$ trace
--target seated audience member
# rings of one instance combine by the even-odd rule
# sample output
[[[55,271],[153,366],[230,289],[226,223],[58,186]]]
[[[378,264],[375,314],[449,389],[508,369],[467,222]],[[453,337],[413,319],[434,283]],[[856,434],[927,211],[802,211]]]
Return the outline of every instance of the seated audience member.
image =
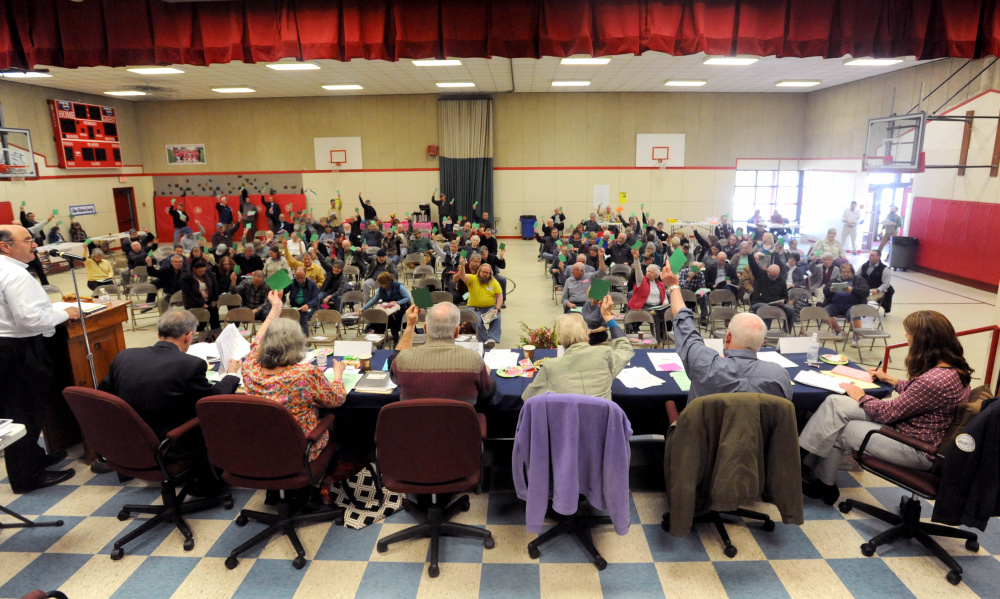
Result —
[[[232,257],[225,255],[218,259],[216,265],[212,270],[217,282],[219,286],[219,294],[230,293],[234,290],[239,280],[239,276],[235,273],[235,265]]]
[[[763,234],[761,240],[754,248],[752,253],[762,253],[765,259],[761,266],[768,266],[771,264],[777,264],[781,262],[780,257],[782,250],[775,242],[772,234],[768,232]]]
[[[197,258],[191,265],[191,269],[183,276],[181,286],[183,305],[185,309],[202,308],[208,310],[210,317],[210,329],[219,329],[219,312],[218,307],[219,287],[214,275],[209,271],[205,262]],[[199,329],[203,328],[204,324]]]
[[[291,268],[286,259],[281,255],[282,251],[277,245],[270,247],[268,257],[264,264],[263,270],[265,274],[265,278],[269,278],[280,270],[284,270],[289,273],[292,273]]]
[[[748,267],[751,255],[752,255],[752,245],[748,242],[745,241],[740,243],[738,252],[730,258],[730,262],[736,269],[739,272]]]
[[[549,392],[569,394],[581,394],[611,400],[611,387],[615,378],[634,356],[634,351],[629,340],[614,319],[614,306],[610,296],[605,296],[600,305],[601,315],[611,335],[611,346],[593,346],[589,344],[588,326],[581,315],[572,313],[559,316],[555,323],[555,333],[565,351],[563,356],[544,361],[532,381],[522,394],[522,400]]]
[[[757,262],[764,259],[763,255],[758,253],[750,259],[749,266],[754,279],[754,289],[750,296],[751,310],[755,313],[764,306],[774,305],[782,309],[786,315],[785,331],[792,333],[795,316],[794,308],[788,303],[788,290],[785,273],[786,265],[772,264],[765,269]],[[769,322],[765,320],[766,326],[770,326]]]
[[[375,287],[378,286],[376,282],[379,275],[384,272],[388,272],[395,277],[397,273],[395,266],[388,258],[386,251],[383,249],[379,249],[374,259],[371,263],[364,277],[362,289],[367,297],[371,296]]]
[[[836,264],[846,260],[846,256],[844,252],[841,244],[836,238],[836,228],[829,228],[826,237],[816,242],[810,249],[807,254],[810,263],[820,259],[825,253],[829,252],[833,257]]]
[[[343,271],[344,267],[343,261],[335,260],[332,264],[329,274],[327,275],[323,286],[320,290],[320,297],[319,304],[322,306],[327,306],[331,309],[340,310],[341,300],[344,294],[350,290],[350,285]]]
[[[173,254],[168,260],[167,264],[149,274],[155,278],[153,284],[163,292],[158,302],[159,313],[162,314],[168,309],[170,297],[181,290],[182,278],[185,274],[184,269],[184,257],[178,254]],[[157,298],[147,296],[147,302],[153,301]],[[147,258],[147,264],[151,265],[153,259]]]
[[[60,226],[53,226],[50,230],[46,238],[46,243],[49,245],[64,243],[66,241],[64,237],[60,232]]]
[[[201,260],[210,265],[214,264],[214,260],[210,254],[205,254],[202,246],[199,245],[191,249],[190,253],[185,263],[185,271],[189,271],[191,263],[196,260]]]
[[[720,356],[717,351],[706,346],[698,331],[693,312],[684,303],[677,276],[670,271],[669,265],[664,268],[663,278],[668,290],[669,304],[674,320],[674,340],[677,351],[691,380],[688,400],[717,393],[765,393],[792,400],[791,380],[786,369],[776,364],[757,360],[757,353],[763,345],[767,327],[760,318],[750,313],[737,313],[730,322],[724,342],[724,355]]]
[[[571,270],[571,276],[567,277],[564,286],[561,300],[564,308],[564,314],[575,308],[580,308],[587,301],[591,280],[584,277],[584,265],[578,262],[574,264]]]
[[[292,256],[286,246],[284,253],[284,257],[289,266],[293,269],[303,268],[308,278],[315,282],[317,286],[321,288],[325,282],[326,274],[322,267],[316,262],[312,254],[308,251],[303,253],[300,260]]]
[[[299,323],[304,334],[308,335],[309,320],[319,305],[319,289],[313,281],[307,277],[304,269],[300,267],[294,271],[291,284],[284,291],[285,296],[288,300],[289,307],[299,312]],[[269,310],[271,306],[265,306],[265,311]]]
[[[396,348],[397,352],[390,366],[391,379],[400,387],[401,400],[427,398],[439,398],[463,401],[476,407],[480,411],[489,404],[495,394],[496,385],[478,352],[456,345],[454,341],[460,331],[460,309],[452,303],[442,302],[428,309],[423,327],[427,337],[426,343],[413,349],[413,340],[419,316],[419,308],[411,305],[405,314],[407,325]]]
[[[190,254],[192,249],[199,246],[199,237],[204,236],[205,234],[205,229],[199,222],[198,224],[199,232],[194,232],[190,226],[184,227],[181,232],[181,236],[178,242],[182,247],[185,253]]]
[[[836,316],[843,316],[850,319],[850,311],[853,306],[866,303],[869,295],[868,281],[863,277],[855,274],[854,266],[846,262],[841,264],[839,277],[824,289],[825,302],[823,307],[830,316],[830,326],[834,333],[841,333],[841,328],[836,320]],[[838,283],[848,283],[846,290],[833,290],[832,285]],[[860,318],[853,321],[854,328],[860,328],[861,324]],[[852,347],[857,347],[857,336],[851,340]]]
[[[584,224],[584,231],[589,233],[590,232],[596,232],[601,230],[600,224],[597,221],[597,216],[595,213],[591,213],[588,220]]]
[[[609,246],[610,260],[611,264],[623,264],[628,265],[631,261],[631,247],[627,240],[627,236],[624,232],[618,234],[617,239]]]
[[[412,299],[408,291],[400,282],[396,281],[394,275],[387,270],[378,275],[376,281],[378,288],[374,296],[364,304],[363,309],[373,308],[378,304],[397,303],[400,309],[388,316],[388,327],[394,338],[398,340],[404,312],[412,303]],[[386,331],[375,329],[375,333],[383,333]]]
[[[381,249],[385,251],[389,261],[394,264],[398,264],[399,260],[405,255],[407,249],[405,245],[404,237],[400,232],[390,230],[384,237],[381,243]]]
[[[491,349],[500,342],[501,334],[501,310],[503,303],[503,293],[498,281],[493,277],[492,268],[487,264],[481,264],[475,274],[469,273],[462,267],[454,276],[456,282],[462,282],[467,286],[469,295],[467,303],[467,307],[477,315],[477,340],[485,343],[485,347]],[[460,258],[460,266],[464,266],[464,259]]]
[[[654,317],[654,335],[657,342],[662,338],[664,330],[663,309],[656,309],[667,305],[668,298],[662,278],[661,268],[655,264],[641,265],[638,260],[638,250],[633,250],[633,256],[635,260],[633,272],[635,272],[638,281],[626,306],[631,310],[651,310]],[[639,274],[644,272],[644,276],[639,279]]]
[[[456,278],[459,271],[464,271],[468,276],[477,273],[481,264],[481,256],[477,253],[473,253],[468,255],[468,261],[466,262],[459,255],[459,266],[452,275],[451,279],[454,287],[453,291],[454,303],[459,304],[466,301],[465,297],[469,291],[468,287],[462,279]]]
[[[534,234],[535,239],[539,244],[539,259],[543,261],[550,262],[558,251],[557,241],[559,241],[559,230],[553,227],[550,231],[549,235],[542,237],[536,230]]]
[[[261,321],[266,315],[266,308],[269,304],[267,299],[270,289],[265,281],[265,277],[262,270],[258,270],[252,272],[252,277],[243,280],[236,286],[235,291],[241,298],[242,302],[242,307],[248,308],[252,310],[256,320]]]
[[[147,261],[148,253],[144,252],[141,243],[137,241],[134,241],[126,248],[126,258],[129,271],[130,271],[139,266],[147,266]]]
[[[313,364],[300,364],[307,350],[306,337],[298,326],[290,320],[280,318],[283,303],[281,291],[272,291],[268,294],[269,308],[268,315],[252,340],[250,353],[243,363],[242,374],[247,394],[273,400],[287,408],[299,424],[305,436],[310,434],[319,422],[319,408],[336,408],[344,403],[346,395],[341,376],[346,366],[342,361],[333,360],[333,382],[328,381],[322,369]],[[311,447],[309,460],[317,458],[329,440],[329,432],[325,432]]]
[[[195,404],[204,396],[234,394],[240,382],[238,375],[241,364],[233,359],[223,366],[226,374],[213,386],[206,377],[206,364],[204,360],[186,353],[191,346],[198,323],[194,316],[185,310],[173,310],[161,316],[157,324],[158,342],[151,347],[122,349],[115,357],[98,389],[116,396],[128,403],[161,440],[173,429],[196,417]],[[171,459],[183,459],[200,452],[205,443],[198,427],[182,437],[172,448]],[[201,491],[195,491],[194,495],[205,494],[215,485],[206,456],[197,466]]]
[[[286,215],[283,213],[281,213],[278,218],[277,228],[273,231],[277,235],[283,233],[290,235],[294,232],[294,224],[288,221]]]
[[[85,260],[85,264],[87,276],[87,284],[90,289],[93,290],[102,285],[114,284],[114,270],[112,262],[104,259],[104,253],[100,250],[95,250],[90,253],[90,257]]]
[[[800,447],[806,452],[803,457],[804,494],[833,506],[839,496],[836,480],[843,456],[858,449],[869,432],[887,426],[935,447],[940,444],[959,407],[969,401],[972,369],[964,358],[964,350],[947,318],[935,311],[916,311],[902,321],[909,347],[905,363],[909,380],[898,379],[881,370],[869,369],[868,373],[878,380],[892,385],[900,395],[891,399],[875,399],[850,382],[840,383],[847,395],[831,394],[808,421],[800,435]],[[883,436],[872,436],[866,448],[866,454],[906,468],[926,471],[931,469],[933,461],[926,453]]]
[[[728,215],[724,215],[719,218],[719,223],[715,228],[714,232],[717,238],[721,240],[726,239],[733,235],[733,229],[728,220]]]
[[[881,301],[881,306],[886,314],[890,312],[894,289],[891,285],[891,271],[881,260],[881,253],[877,250],[871,250],[868,262],[862,265],[859,274],[866,279],[870,290],[869,301]]]
[[[834,263],[834,257],[832,253],[827,252],[821,256],[821,260],[812,264],[810,271],[809,287],[817,292],[821,292],[832,282],[836,282],[839,277],[839,269]]]
[[[736,290],[735,282],[737,281],[738,277],[736,269],[728,260],[725,252],[720,250],[715,256],[714,261],[707,263],[704,269],[704,286],[712,290],[721,289],[727,289],[731,291],[735,294]],[[704,319],[710,310],[709,305],[709,294],[705,293],[698,298],[699,305]]]
[[[238,228],[234,227],[225,228],[224,223],[217,223],[216,230],[212,235],[210,240],[212,247],[217,247],[221,245],[225,248],[231,247],[233,243],[233,237],[239,230]]]
[[[805,271],[800,265],[801,256],[796,252],[789,252],[786,256],[787,273],[786,276],[786,284],[789,289],[794,288],[808,288],[809,280]]]
[[[433,252],[433,245],[428,237],[425,237],[420,228],[413,229],[413,237],[410,242],[408,254],[413,253],[418,253],[423,254],[429,258],[429,262],[431,266],[435,266],[436,262]]]
[[[741,246],[737,237],[735,234],[730,234],[727,239],[727,245],[723,246],[722,249],[726,254],[727,258],[731,258],[739,253],[740,253]]]
[[[246,275],[259,270],[263,270],[263,261],[260,257],[256,255],[253,243],[244,243],[242,249],[242,253],[234,258],[235,262],[240,268],[242,274]]]

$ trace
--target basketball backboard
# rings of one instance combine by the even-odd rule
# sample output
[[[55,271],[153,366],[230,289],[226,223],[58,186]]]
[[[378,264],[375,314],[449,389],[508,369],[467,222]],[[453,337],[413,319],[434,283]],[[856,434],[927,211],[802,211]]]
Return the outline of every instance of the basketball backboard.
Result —
[[[37,173],[29,129],[23,129],[0,127],[0,180],[7,180],[18,177],[37,178]]]
[[[869,119],[866,147],[863,163],[864,170],[875,172],[922,172],[921,156],[923,149],[924,134],[927,118],[926,112],[912,114],[900,115]]]

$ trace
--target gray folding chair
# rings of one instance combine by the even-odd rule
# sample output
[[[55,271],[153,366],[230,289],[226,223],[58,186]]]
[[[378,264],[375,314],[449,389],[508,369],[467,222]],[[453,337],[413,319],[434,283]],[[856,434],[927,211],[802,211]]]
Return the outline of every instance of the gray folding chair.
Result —
[[[709,321],[707,330],[707,334],[715,338],[724,339],[728,330],[729,323],[737,313],[736,307],[723,307],[719,306],[712,309],[709,316]]]
[[[431,298],[434,304],[445,302],[453,303],[454,299],[451,293],[447,291],[431,291]]]
[[[842,335],[829,330],[829,315],[823,308],[811,306],[802,309],[799,315],[800,325],[800,329],[799,336],[808,337],[815,333],[824,348],[827,342],[833,342],[835,346],[842,339]],[[815,323],[815,329],[809,328]]]
[[[158,312],[152,312],[157,308],[157,304],[155,300],[157,289],[154,285],[147,283],[138,283],[130,289],[128,297],[132,301],[128,306],[132,324],[132,330],[135,331],[137,327],[137,318],[148,315],[158,320],[159,316]],[[150,294],[154,295],[154,301],[148,302],[146,298]]]
[[[765,344],[776,344],[779,338],[792,336],[785,331],[787,321],[787,317],[785,313],[781,308],[774,306],[763,306],[757,310],[756,314],[769,325],[773,325],[776,321],[779,326],[776,330],[769,326],[765,336]]]
[[[882,319],[877,308],[864,304],[854,305],[850,310],[850,317],[847,323],[847,333],[844,340],[844,349],[845,353],[849,341],[855,334],[858,338],[859,363],[863,361],[861,350],[861,342],[870,338],[872,342],[869,351],[873,350],[876,340],[882,340],[884,345],[887,346],[887,340],[892,336],[883,328]],[[854,328],[854,321],[864,318],[873,318],[876,326],[869,328]]]
[[[228,311],[225,318],[226,323],[232,323],[237,325],[237,327],[243,326],[246,329],[254,332],[256,328],[256,323],[255,316],[252,310],[248,308],[241,308],[233,308]]]
[[[372,341],[375,346],[383,349],[388,338],[388,315],[385,310],[373,308],[365,310],[361,313],[361,319],[360,324],[364,327],[368,325],[385,325],[385,332],[378,335],[379,339]]]
[[[341,315],[337,310],[329,309],[319,309],[312,316],[311,323],[318,326],[324,335],[315,335],[309,338],[309,342],[314,346],[331,344],[340,337],[340,333],[342,326],[342,320]],[[332,325],[334,330],[332,335],[328,334],[325,327],[328,324]],[[327,338],[325,339],[319,339],[320,336]],[[315,329],[315,326],[310,328]]]
[[[653,315],[644,310],[631,310],[625,316],[623,323],[627,325],[634,323],[638,323],[641,330],[642,324],[648,324],[650,335],[656,345],[660,342],[656,334],[655,327],[655,321]],[[633,346],[639,348],[649,348],[651,344],[642,343],[637,337],[630,337]]]
[[[121,289],[117,285],[111,284],[107,284],[96,287],[92,292],[93,297],[96,299],[102,290],[104,290],[110,295],[114,295],[119,299],[123,298],[122,297]]]

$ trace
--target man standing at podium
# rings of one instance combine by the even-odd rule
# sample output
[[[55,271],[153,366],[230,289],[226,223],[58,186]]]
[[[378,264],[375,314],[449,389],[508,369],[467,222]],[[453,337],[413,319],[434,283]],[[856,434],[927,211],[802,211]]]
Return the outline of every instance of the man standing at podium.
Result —
[[[0,418],[8,418],[26,427],[26,436],[5,449],[6,468],[12,490],[17,494],[57,484],[75,475],[74,469],[52,471],[45,469],[64,458],[63,452],[48,457],[38,443],[46,405],[50,403],[50,396],[60,392],[54,383],[58,378],[52,357],[62,352],[54,338],[57,325],[80,316],[77,309],[55,310],[41,286],[26,270],[37,246],[28,230],[18,225],[1,225],[0,230]]]

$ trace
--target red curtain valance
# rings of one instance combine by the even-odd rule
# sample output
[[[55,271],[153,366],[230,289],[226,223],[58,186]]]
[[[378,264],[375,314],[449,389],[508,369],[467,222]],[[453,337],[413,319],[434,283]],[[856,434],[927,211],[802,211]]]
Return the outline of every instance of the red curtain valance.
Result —
[[[38,64],[67,67],[140,65],[162,63],[204,65],[238,60],[251,63],[288,57],[337,60],[466,57],[520,57],[633,54],[653,50],[679,56],[701,52],[714,55],[739,54],[838,58],[844,55],[886,57],[914,55],[921,59],[948,57],[972,58],[1000,54],[1000,11],[995,0],[255,0],[194,3],[166,3],[159,0],[0,0],[0,68],[30,68]]]

